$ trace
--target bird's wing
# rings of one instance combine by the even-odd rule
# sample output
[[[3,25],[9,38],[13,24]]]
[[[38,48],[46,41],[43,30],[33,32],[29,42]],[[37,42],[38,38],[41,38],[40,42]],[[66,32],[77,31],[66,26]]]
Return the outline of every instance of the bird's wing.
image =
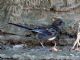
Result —
[[[58,30],[57,32],[56,30],[52,28],[48,30],[53,34],[50,36],[49,36],[48,40],[51,41],[57,38],[58,34]]]
[[[54,40],[57,36],[57,32],[55,31],[50,31],[46,30],[42,32],[37,34],[37,37],[38,39],[47,40],[45,39],[50,40]]]
[[[49,35],[53,34],[50,32],[46,29],[33,29],[32,31],[43,34]]]
[[[32,30],[33,32],[42,33],[42,30],[40,29],[34,29]]]

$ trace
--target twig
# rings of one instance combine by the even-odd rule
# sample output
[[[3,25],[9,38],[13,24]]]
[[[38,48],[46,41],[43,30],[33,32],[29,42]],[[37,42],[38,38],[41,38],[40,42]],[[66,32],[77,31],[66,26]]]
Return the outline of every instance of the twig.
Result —
[[[77,36],[77,38],[73,45],[72,49],[76,48],[74,47],[77,46],[77,49],[80,44],[79,40],[80,42],[80,22],[79,24]]]

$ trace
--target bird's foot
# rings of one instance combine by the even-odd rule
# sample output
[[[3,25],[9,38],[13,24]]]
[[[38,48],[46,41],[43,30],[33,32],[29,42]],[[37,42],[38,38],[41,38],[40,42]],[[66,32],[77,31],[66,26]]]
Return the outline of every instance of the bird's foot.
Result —
[[[63,50],[59,50],[57,47],[54,47],[50,48],[50,51],[56,51],[54,52],[61,51]]]

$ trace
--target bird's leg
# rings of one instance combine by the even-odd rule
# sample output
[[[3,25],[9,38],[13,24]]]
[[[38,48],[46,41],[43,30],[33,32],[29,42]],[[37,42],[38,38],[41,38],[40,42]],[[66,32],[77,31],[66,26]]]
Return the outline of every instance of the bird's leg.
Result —
[[[42,41],[41,43],[40,41],[41,46],[44,48],[45,48]]]
[[[54,51],[59,51],[59,49],[57,49],[56,43],[55,41],[55,45],[50,49]]]
[[[52,47],[58,47],[56,45],[56,41],[52,42],[54,41],[51,42],[55,45]]]
[[[56,42],[55,42],[53,47],[56,49],[57,49]]]
[[[56,45],[56,41],[54,47],[58,47]]]

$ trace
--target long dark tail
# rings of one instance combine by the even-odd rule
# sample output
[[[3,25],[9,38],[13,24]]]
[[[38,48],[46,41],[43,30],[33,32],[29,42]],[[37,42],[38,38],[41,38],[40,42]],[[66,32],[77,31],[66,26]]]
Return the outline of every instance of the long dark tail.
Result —
[[[19,25],[20,24],[11,23],[7,23],[9,24],[17,26],[25,29],[32,30],[32,29],[25,26]]]

